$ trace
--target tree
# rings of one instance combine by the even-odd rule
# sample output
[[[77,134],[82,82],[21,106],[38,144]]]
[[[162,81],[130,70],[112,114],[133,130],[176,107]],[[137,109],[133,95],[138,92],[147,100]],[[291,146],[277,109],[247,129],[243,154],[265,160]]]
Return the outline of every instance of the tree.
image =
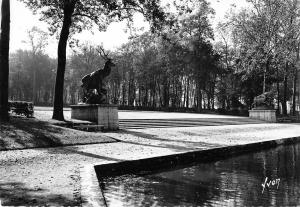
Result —
[[[188,18],[183,19],[181,22],[182,26],[183,26],[180,32],[181,36],[185,37],[189,50],[190,60],[190,64],[192,69],[192,73],[196,84],[196,91],[197,109],[198,111],[202,110],[203,91],[209,92],[206,87],[207,86],[214,69],[213,65],[218,61],[214,56],[215,56],[212,46],[209,40],[213,38],[213,32],[211,26],[209,22],[209,16],[214,14],[214,12],[206,1],[202,1],[200,5],[199,10]],[[206,93],[208,98],[207,101],[210,102],[210,93]],[[211,104],[208,104],[209,109]]]
[[[250,10],[246,10],[241,11],[238,15],[232,15],[231,22],[233,25],[234,42],[240,46],[240,55],[243,62],[248,71],[253,70],[258,70],[258,74],[262,79],[262,94],[267,90],[266,85],[266,75],[270,69],[271,60],[275,53],[275,49],[277,45],[277,32],[280,26],[280,13],[283,9],[279,1],[265,0],[253,1],[255,0],[247,0],[252,6]]]
[[[36,97],[37,83],[37,74],[38,66],[37,56],[41,54],[46,46],[47,46],[48,42],[47,43],[48,34],[45,32],[36,27],[33,27],[32,29],[28,31],[28,36],[29,42],[28,42],[31,48],[32,53],[33,63],[31,67],[32,69],[33,82],[32,93],[32,99],[33,103],[36,103],[37,101]]]
[[[8,91],[9,69],[9,46],[10,24],[10,0],[2,0],[1,9],[1,20],[0,41],[0,120],[5,121],[7,121],[9,117],[8,114]]]
[[[224,110],[229,109],[233,109],[234,107],[231,100],[238,100],[240,88],[240,78],[237,72],[238,68],[235,63],[236,55],[237,55],[235,49],[230,40],[231,36],[231,30],[230,25],[223,22],[219,22],[217,29],[218,34],[220,37],[221,41],[214,44],[215,50],[217,50],[221,57],[220,62],[220,66],[222,70],[218,77],[218,81],[216,85],[216,97],[219,103],[219,107]]]
[[[66,62],[66,48],[68,39],[70,35],[75,33],[80,32],[84,29],[91,29],[94,22],[102,32],[106,29],[110,22],[115,21],[119,21],[124,19],[133,20],[133,15],[136,11],[142,13],[151,23],[152,30],[160,27],[160,23],[165,17],[159,5],[159,0],[151,0],[147,1],[141,0],[124,0],[120,1],[114,0],[105,0],[101,1],[97,0],[55,0],[43,1],[21,0],[24,3],[35,12],[41,11],[42,19],[50,23],[50,31],[54,33],[60,28],[61,29],[58,46],[58,58],[54,103],[53,119],[64,120],[63,111],[63,97],[64,81]]]

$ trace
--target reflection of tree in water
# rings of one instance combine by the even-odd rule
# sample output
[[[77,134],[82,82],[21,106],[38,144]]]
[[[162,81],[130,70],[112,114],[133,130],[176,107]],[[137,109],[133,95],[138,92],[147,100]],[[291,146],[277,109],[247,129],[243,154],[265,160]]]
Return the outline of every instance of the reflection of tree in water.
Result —
[[[193,204],[202,205],[213,198],[213,196],[217,195],[220,188],[212,186],[217,186],[218,182],[213,165],[202,165],[204,166],[197,166],[194,168],[190,168],[151,175],[147,175],[143,177],[131,176],[122,176],[117,178],[104,181],[106,183],[104,189],[104,194],[108,202],[109,206],[113,206],[116,204],[116,200],[122,200],[123,206],[150,206],[154,204],[158,206],[163,206],[168,205],[172,206],[177,205],[189,205]],[[196,169],[200,167],[202,170]]]
[[[298,164],[300,160],[300,144],[295,145],[281,146],[275,149],[268,150],[261,152],[244,155],[213,163],[201,164],[195,166],[182,169],[142,176],[122,176],[105,180],[104,194],[109,204],[113,207],[116,201],[121,201],[123,206],[150,206],[154,203],[156,206],[193,205],[209,205],[213,204],[237,206],[279,206],[296,205],[300,203],[300,168]],[[280,182],[278,190],[275,185],[265,189],[262,195],[262,184],[267,176],[270,179],[280,178]]]
[[[234,190],[229,197],[233,198],[235,204],[239,206],[251,206],[256,205],[277,206],[296,205],[300,203],[299,194],[300,196],[300,184],[299,180],[300,174],[300,170],[296,163],[299,163],[300,156],[299,152],[300,144],[297,145],[281,146],[277,148],[261,152],[248,155],[244,155],[236,158],[229,159],[225,161],[217,163],[218,166],[217,171],[228,171],[223,177],[222,182],[226,186],[222,186],[223,190],[219,199],[220,201],[226,192],[226,188]],[[266,188],[263,194],[261,185],[264,181],[267,176],[269,181],[272,179],[280,178],[281,179],[278,190],[276,185],[269,188]]]

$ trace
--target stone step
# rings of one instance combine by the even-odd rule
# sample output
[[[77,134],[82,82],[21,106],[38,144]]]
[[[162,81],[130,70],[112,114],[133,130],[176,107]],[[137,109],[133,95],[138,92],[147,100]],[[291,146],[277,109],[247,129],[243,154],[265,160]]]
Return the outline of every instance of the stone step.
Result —
[[[300,121],[298,117],[296,116],[290,116],[286,117],[279,117],[277,118],[277,122],[288,122],[286,123]]]
[[[101,131],[103,129],[104,125],[77,125],[79,126],[74,126],[73,128],[78,130],[93,131]]]

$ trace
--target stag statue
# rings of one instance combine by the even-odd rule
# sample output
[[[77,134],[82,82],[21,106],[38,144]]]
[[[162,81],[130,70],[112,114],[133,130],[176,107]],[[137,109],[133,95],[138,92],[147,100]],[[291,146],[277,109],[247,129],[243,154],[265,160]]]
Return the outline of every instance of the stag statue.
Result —
[[[93,104],[97,104],[108,103],[107,95],[107,91],[105,88],[104,84],[104,80],[111,72],[112,67],[116,66],[115,65],[112,61],[112,59],[108,57],[108,53],[105,53],[104,49],[101,47],[99,47],[96,49],[100,56],[106,61],[103,69],[100,69],[93,72],[84,76],[81,81],[82,81],[82,85],[81,86],[83,89],[83,101],[84,103]]]

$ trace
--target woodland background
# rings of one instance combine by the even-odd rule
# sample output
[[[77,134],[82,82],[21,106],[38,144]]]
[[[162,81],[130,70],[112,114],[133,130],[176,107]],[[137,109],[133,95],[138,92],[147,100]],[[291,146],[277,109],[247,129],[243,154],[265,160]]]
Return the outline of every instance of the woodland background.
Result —
[[[177,20],[172,27],[166,27],[157,33],[146,32],[141,35],[133,35],[128,43],[123,45],[115,51],[111,51],[110,55],[116,64],[107,80],[110,101],[124,108],[133,108],[157,110],[186,111],[218,110],[224,113],[228,111],[243,113],[251,108],[254,97],[267,91],[273,90],[276,95],[274,104],[281,114],[295,113],[299,110],[299,72],[300,21],[299,4],[296,0],[262,0],[258,1],[248,0],[249,7],[236,12],[229,13],[223,21],[218,23],[217,29],[213,29],[211,20],[214,12],[207,1],[200,1],[190,14],[179,10],[176,16]],[[53,102],[56,67],[57,60],[50,57],[43,52],[49,34],[35,27],[29,31],[25,41],[31,45],[31,50],[19,50],[10,54],[9,95],[9,100],[33,101],[35,105],[51,106]],[[64,105],[76,104],[81,101],[82,92],[81,87],[81,79],[84,75],[103,67],[104,61],[99,55],[96,49],[97,45],[72,39],[69,43],[78,43],[71,44],[73,51],[68,57],[67,61],[64,88]],[[214,40],[217,35],[221,41]]]

